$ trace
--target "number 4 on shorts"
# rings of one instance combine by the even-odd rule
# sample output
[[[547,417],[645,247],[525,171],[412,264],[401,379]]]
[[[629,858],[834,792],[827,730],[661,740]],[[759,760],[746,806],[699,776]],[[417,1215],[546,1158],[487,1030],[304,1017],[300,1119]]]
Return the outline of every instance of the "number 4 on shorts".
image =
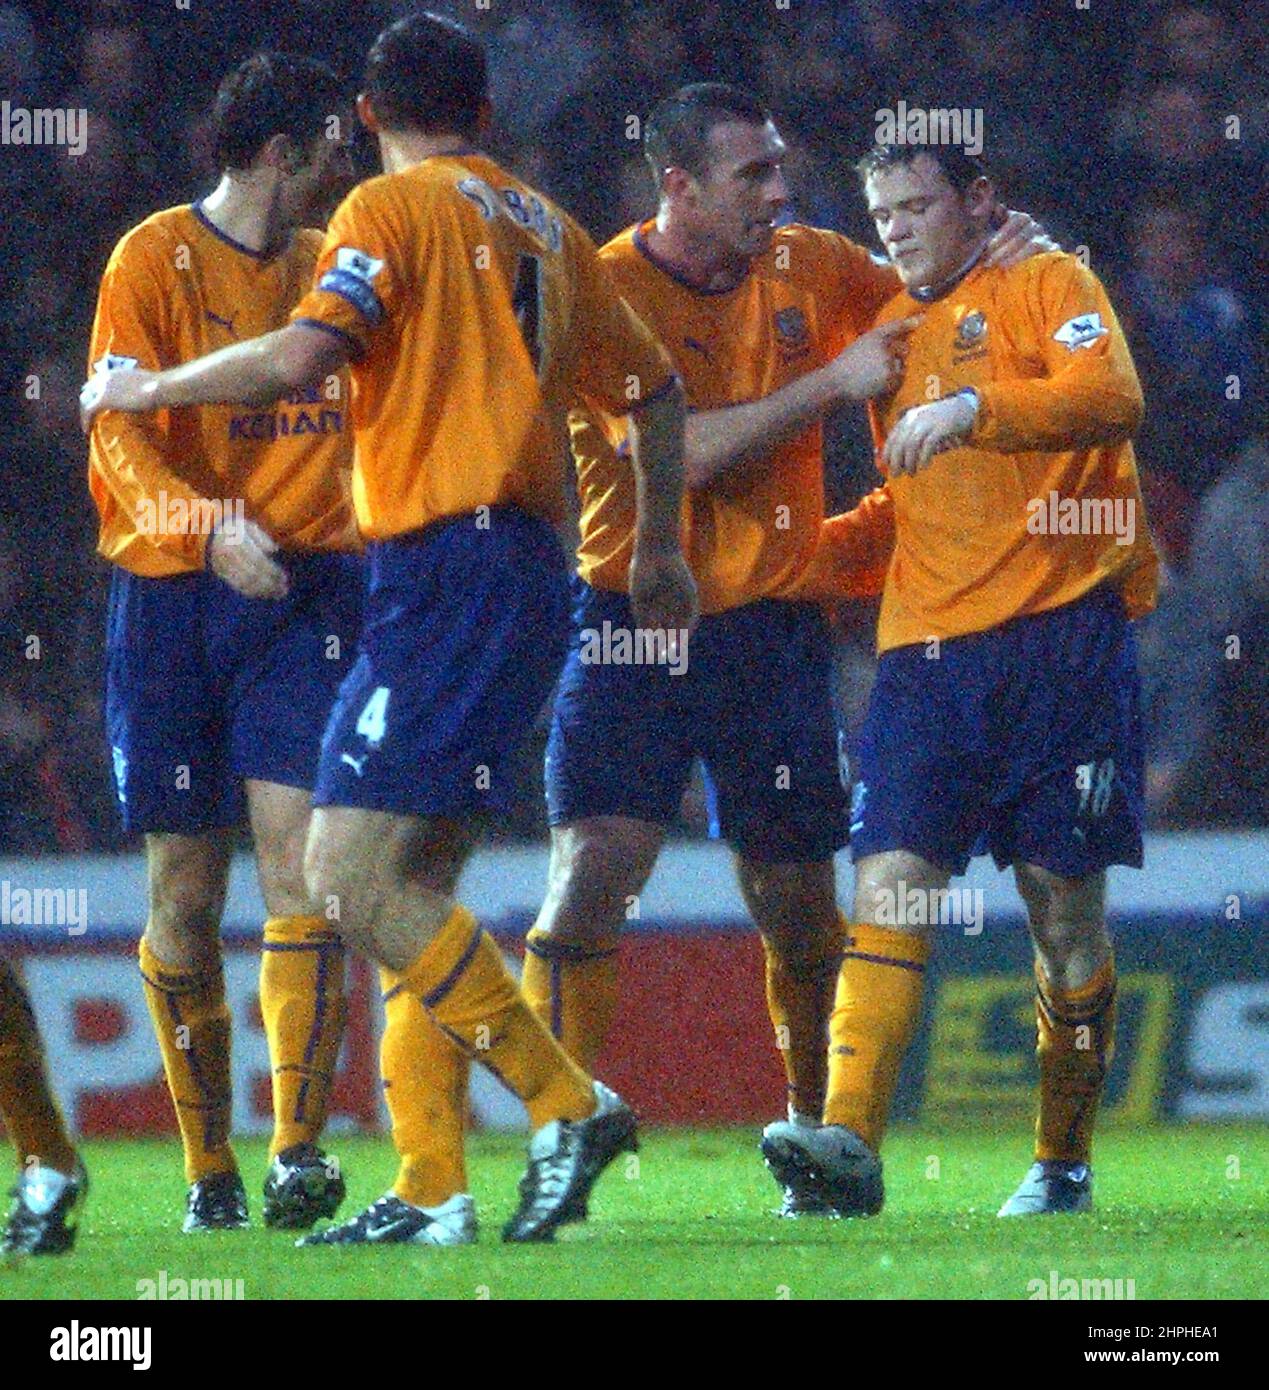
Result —
[[[364,737],[372,748],[378,746],[383,740],[386,730],[387,711],[391,688],[377,687],[363,708],[355,727],[355,732]]]

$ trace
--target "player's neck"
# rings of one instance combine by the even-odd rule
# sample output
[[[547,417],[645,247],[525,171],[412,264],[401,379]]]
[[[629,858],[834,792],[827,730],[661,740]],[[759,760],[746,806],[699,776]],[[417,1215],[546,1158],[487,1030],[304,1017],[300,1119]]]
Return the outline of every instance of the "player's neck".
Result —
[[[962,253],[953,265],[930,285],[912,288],[911,296],[921,302],[932,302],[944,296],[973,270],[984,254],[989,238],[989,233],[962,248]]]
[[[271,255],[288,241],[292,229],[280,215],[280,202],[275,189],[269,187],[264,179],[252,174],[232,175],[226,173],[222,178],[216,189],[200,202],[202,214],[222,235],[257,255]]]
[[[644,237],[645,245],[656,260],[679,279],[703,292],[716,293],[734,288],[746,277],[750,267],[749,260],[737,257],[708,238],[695,235],[663,207]]]
[[[472,153],[474,148],[471,137],[456,133],[439,135],[430,135],[419,132],[379,132],[379,143],[384,173],[399,173],[429,158],[449,154]]]

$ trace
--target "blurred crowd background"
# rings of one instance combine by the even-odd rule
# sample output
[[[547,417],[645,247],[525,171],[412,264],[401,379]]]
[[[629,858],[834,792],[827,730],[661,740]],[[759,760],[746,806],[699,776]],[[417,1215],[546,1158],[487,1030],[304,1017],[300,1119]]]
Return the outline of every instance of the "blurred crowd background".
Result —
[[[770,104],[789,147],[790,217],[839,230],[872,245],[850,164],[874,138],[876,111],[898,104],[983,109],[986,156],[1007,204],[1035,214],[1069,251],[1083,247],[1123,316],[1147,396],[1147,418],[1138,440],[1151,524],[1168,560],[1161,610],[1139,626],[1149,739],[1149,810],[1155,826],[1269,825],[1269,716],[1264,634],[1269,602],[1269,436],[1263,388],[1269,214],[1265,194],[1269,29],[1246,4],[1027,0],[725,0],[435,0],[490,42],[498,133],[492,151],[562,202],[602,241],[655,208],[631,119],[685,80],[730,80],[757,90]],[[0,178],[9,204],[0,225],[0,358],[8,407],[0,429],[0,854],[121,848],[100,712],[106,567],[94,556],[95,529],[75,408],[100,273],[117,237],[156,208],[191,200],[214,185],[205,115],[221,74],[260,46],[310,53],[333,65],[354,89],[370,39],[400,5],[334,0],[148,0],[69,3],[0,4],[0,94],[13,105],[87,108],[87,152],[0,145]],[[847,505],[876,482],[858,412],[831,423],[828,484],[833,507]],[[841,700],[847,722],[857,720],[870,678],[872,612],[862,605],[840,635]],[[521,811],[500,833],[542,835],[539,769],[526,763]],[[684,804],[684,833],[703,833],[699,793]],[[361,169],[373,172],[373,152],[362,142]]]

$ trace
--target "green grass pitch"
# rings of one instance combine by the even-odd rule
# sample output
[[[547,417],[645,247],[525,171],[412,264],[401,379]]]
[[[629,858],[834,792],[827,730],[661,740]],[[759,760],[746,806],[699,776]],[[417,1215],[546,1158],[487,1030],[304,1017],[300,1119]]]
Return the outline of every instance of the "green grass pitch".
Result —
[[[470,1178],[482,1221],[481,1240],[473,1247],[445,1250],[414,1247],[295,1250],[287,1233],[253,1230],[188,1237],[179,1231],[184,1188],[176,1142],[98,1142],[85,1147],[93,1184],[76,1252],[0,1268],[0,1298],[136,1298],[140,1280],[242,1280],[246,1299],[387,1298],[555,1298],[756,1299],[881,1298],[1025,1299],[1032,1279],[1132,1279],[1137,1299],[1261,1297],[1267,1217],[1265,1130],[1250,1125],[1107,1131],[1098,1141],[1096,1211],[1088,1216],[1001,1221],[994,1214],[1030,1161],[1025,1134],[897,1129],[886,1144],[887,1208],[869,1222],[781,1221],[770,1214],[778,1195],[756,1152],[756,1131],[724,1130],[647,1134],[637,1163],[623,1158],[599,1183],[588,1225],[570,1228],[551,1246],[503,1246],[498,1229],[512,1207],[524,1149],[519,1138],[483,1136],[471,1143]],[[349,1178],[348,1214],[384,1192],[395,1169],[388,1139],[345,1138],[335,1145]],[[237,1145],[256,1217],[264,1162],[262,1143]]]

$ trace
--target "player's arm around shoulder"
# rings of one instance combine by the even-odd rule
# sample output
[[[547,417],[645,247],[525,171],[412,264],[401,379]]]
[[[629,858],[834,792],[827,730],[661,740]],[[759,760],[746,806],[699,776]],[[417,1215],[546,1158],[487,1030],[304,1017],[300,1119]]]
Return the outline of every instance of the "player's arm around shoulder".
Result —
[[[297,317],[285,327],[160,372],[96,370],[81,391],[81,422],[87,432],[95,416],[108,409],[131,413],[143,413],[167,408],[229,403],[268,405],[289,391],[320,382],[352,360],[358,353],[359,340],[317,317],[300,318],[321,285],[321,280],[296,310]],[[318,263],[319,278],[340,255],[340,242],[356,208],[367,199],[365,184],[351,192],[333,216]],[[337,272],[345,276],[350,291],[361,290],[368,279],[365,255],[353,254],[347,267],[337,264]]]
[[[1011,338],[1034,374],[996,380],[978,391],[977,414],[967,441],[971,446],[1004,452],[1114,446],[1130,439],[1140,424],[1145,409],[1140,383],[1119,321],[1099,278],[1074,255],[1052,251],[1007,269],[1001,299]]]
[[[318,382],[345,365],[352,358],[349,345],[309,324],[293,323],[286,327],[163,371],[97,369],[81,389],[80,410],[84,430],[90,430],[94,418],[104,410],[143,413],[164,409],[222,403],[237,403],[260,406],[270,404],[288,391]]]
[[[352,355],[349,345],[311,325],[291,323],[284,328],[178,365],[166,366],[176,354],[169,350],[142,368],[136,361],[117,362],[108,355],[92,359],[92,374],[80,392],[80,422],[87,433],[104,410],[141,415],[172,408],[225,403],[268,405],[285,393],[320,380],[344,365]],[[158,338],[166,338],[162,322],[163,302],[173,297],[162,293],[163,277],[180,264],[170,229],[151,218],[121,240],[108,264],[98,318],[106,301],[107,287],[126,274],[128,279],[138,279],[141,267],[148,270],[150,284],[159,287],[158,306],[151,315],[158,324]]]

